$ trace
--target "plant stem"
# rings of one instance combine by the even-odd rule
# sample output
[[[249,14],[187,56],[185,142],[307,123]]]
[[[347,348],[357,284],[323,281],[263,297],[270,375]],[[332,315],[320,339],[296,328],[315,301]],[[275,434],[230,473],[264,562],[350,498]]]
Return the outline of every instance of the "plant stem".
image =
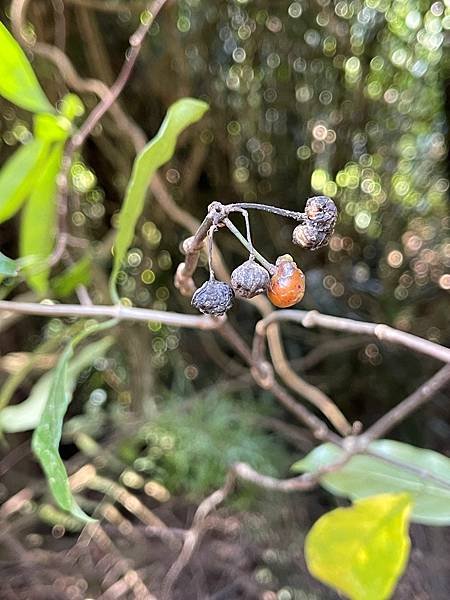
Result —
[[[293,211],[288,210],[273,206],[255,203],[232,203],[234,204],[225,205],[227,212],[231,212],[240,211],[243,209],[253,210],[259,210],[272,213],[284,217],[293,219],[297,221],[304,221],[304,213]]]
[[[61,316],[87,318],[94,318],[111,317],[119,321],[126,320],[133,321],[156,322],[179,327],[196,328],[204,330],[219,328],[222,324],[224,319],[205,316],[189,315],[139,308],[126,307],[122,305],[82,305],[60,304],[43,304],[28,302],[0,301],[0,311],[22,314],[50,317]]]
[[[253,249],[253,255],[268,271],[272,276],[275,271],[275,266],[268,261],[255,249],[251,246],[247,240],[227,217],[222,221],[234,236],[248,249],[251,254]]]

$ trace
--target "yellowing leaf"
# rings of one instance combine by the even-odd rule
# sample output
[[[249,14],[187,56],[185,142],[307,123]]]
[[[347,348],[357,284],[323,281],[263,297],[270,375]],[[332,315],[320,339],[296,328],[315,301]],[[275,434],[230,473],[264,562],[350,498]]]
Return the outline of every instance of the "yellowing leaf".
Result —
[[[409,516],[412,508],[412,501],[409,494],[383,494],[355,502],[353,506],[346,508],[338,508],[322,516],[314,525],[306,537],[305,546],[305,556],[308,568],[312,575],[321,581],[343,593],[352,600],[384,600],[390,598],[400,577],[404,570],[409,556],[410,544],[408,533]]]
[[[183,98],[171,105],[157,134],[143,149],[136,157],[122,208],[120,212],[117,236],[114,248],[114,258],[113,269],[110,280],[111,294],[116,300],[115,281],[122,262],[128,249],[132,242],[137,221],[143,209],[148,186],[156,170],[171,158],[174,152],[178,135],[189,125],[199,120],[208,109],[208,105],[202,101],[191,98]]]
[[[24,52],[5,26],[0,21],[0,95],[20,107],[33,112],[52,112],[53,108],[44,93],[28,60]]]

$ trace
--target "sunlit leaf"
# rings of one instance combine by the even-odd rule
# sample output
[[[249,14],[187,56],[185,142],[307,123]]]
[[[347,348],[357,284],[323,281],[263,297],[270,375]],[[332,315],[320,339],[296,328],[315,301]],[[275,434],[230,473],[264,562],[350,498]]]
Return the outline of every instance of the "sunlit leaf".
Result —
[[[189,125],[199,120],[208,109],[208,105],[202,101],[190,98],[184,98],[174,103],[168,110],[165,118],[157,134],[136,157],[122,208],[119,217],[118,231],[114,249],[114,263],[110,283],[113,296],[116,277],[126,253],[133,240],[136,223],[143,209],[148,186],[156,170],[171,158],[174,152],[178,135]]]
[[[18,269],[16,261],[6,256],[0,252],[0,278],[5,277],[15,277],[18,273]]]
[[[87,255],[71,266],[65,271],[51,280],[51,287],[54,294],[59,298],[64,298],[68,296],[80,285],[89,285],[91,278],[91,274],[92,262],[91,257]]]
[[[13,433],[31,430],[37,427],[47,401],[52,384],[54,375],[54,371],[50,371],[42,376],[34,385],[27,399],[18,404],[5,407],[0,413],[0,431],[7,433]],[[112,337],[106,337],[85,347],[73,358],[69,361],[67,376],[67,385],[68,393],[72,394],[74,388],[78,377],[80,373],[97,359],[103,356],[113,343]]]
[[[70,135],[72,128],[70,120],[64,116],[58,116],[48,113],[43,113],[35,116],[34,119],[34,134],[36,138],[48,142],[52,142],[65,141]]]
[[[24,52],[5,26],[0,21],[0,95],[20,107],[33,112],[52,112],[53,108],[43,91],[29,62]]]
[[[85,108],[83,102],[76,94],[70,93],[63,97],[60,108],[60,112],[62,116],[66,117],[69,121],[73,122],[76,118],[81,116],[85,113]]]
[[[335,495],[344,496],[354,499],[362,498],[376,494],[390,492],[409,492],[415,501],[411,519],[415,522],[431,525],[450,525],[450,458],[436,452],[419,448],[403,443],[390,440],[379,440],[371,443],[370,448],[389,458],[402,462],[417,469],[418,473],[411,472],[373,457],[362,455],[355,456],[342,468],[321,478],[321,485]],[[312,472],[326,465],[332,464],[342,456],[342,450],[333,444],[323,444],[315,449],[304,458],[293,465],[293,470],[300,472]],[[449,483],[440,485],[439,481],[426,479],[420,475],[420,470]]]
[[[54,246],[57,214],[56,199],[56,178],[59,172],[63,149],[62,143],[54,147],[49,156],[41,176],[36,182],[29,198],[22,212],[20,228],[20,251],[21,257],[34,256],[38,257],[42,260],[46,260],[51,254]],[[28,267],[24,268],[25,278],[32,289],[39,294],[44,294],[48,291],[49,266],[41,266],[40,268]]]
[[[409,556],[410,544],[408,533],[409,516],[412,506],[412,500],[408,494],[384,494],[357,501],[352,507],[335,509],[321,517],[314,525],[307,535],[305,542],[305,557],[309,571],[318,579],[343,593],[352,600],[384,600],[391,597],[398,580],[404,571]]]
[[[34,140],[29,143],[19,148],[2,167],[0,171],[0,223],[12,217],[21,207],[36,182],[36,178],[42,167],[44,161],[48,154],[48,145],[41,140]]]

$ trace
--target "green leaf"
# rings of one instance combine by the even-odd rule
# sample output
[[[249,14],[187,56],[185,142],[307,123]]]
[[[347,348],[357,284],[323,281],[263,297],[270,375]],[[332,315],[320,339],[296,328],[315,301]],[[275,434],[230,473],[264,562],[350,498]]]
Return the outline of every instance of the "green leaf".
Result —
[[[111,293],[116,299],[115,286],[116,278],[122,262],[132,242],[137,221],[143,209],[148,186],[156,170],[173,156],[178,135],[188,126],[200,119],[209,107],[205,102],[190,98],[183,98],[171,105],[157,134],[143,149],[137,156],[134,163],[130,180],[128,184],[123,205],[119,217],[117,236],[115,244],[113,269],[110,280]]]
[[[41,170],[44,162],[48,154],[48,145],[41,140],[34,140],[29,143],[19,148],[9,159],[3,166],[0,172],[0,223],[12,217],[21,207],[26,198],[35,184],[37,175]]]
[[[0,95],[20,107],[33,112],[52,112],[53,108],[43,91],[29,62],[24,52],[5,26],[0,21]]]
[[[28,201],[23,209],[20,227],[20,257],[34,256],[41,260],[47,260],[51,254],[54,246],[56,221],[57,217],[56,194],[56,178],[59,172],[63,149],[63,145],[59,143],[54,147],[49,156],[42,174],[36,183]],[[24,267],[25,278],[32,289],[38,294],[42,295],[47,292],[50,268],[45,265],[40,268]]]
[[[62,430],[64,416],[72,397],[72,390],[70,384],[69,362],[72,358],[76,346],[88,336],[110,328],[117,324],[116,318],[100,323],[96,323],[86,326],[68,345],[61,356],[55,369],[47,400],[38,425],[32,437],[32,448],[46,475],[51,492],[59,507],[69,512],[73,515],[85,521],[91,520],[78,506],[72,496],[67,473],[58,451]]]
[[[429,525],[450,525],[450,459],[439,453],[390,440],[379,440],[372,443],[369,448],[389,458],[400,461],[448,482],[448,487],[436,481],[426,479],[417,474],[387,463],[380,459],[358,454],[338,471],[328,474],[321,478],[321,485],[330,492],[336,495],[356,499],[387,492],[409,492],[414,499],[412,521]],[[342,450],[331,444],[324,444],[316,448],[303,459],[295,463],[292,468],[298,472],[313,472],[322,467],[336,462],[342,455]]]
[[[68,296],[80,285],[88,285],[91,280],[91,273],[92,261],[90,256],[87,255],[71,266],[65,271],[51,280],[51,288],[57,298],[64,298]]]
[[[68,377],[68,364],[73,352],[72,345],[69,345],[62,355],[55,370],[46,404],[39,424],[32,437],[32,448],[44,471],[52,494],[58,505],[68,512],[85,520],[89,519],[77,505],[72,495],[66,470],[58,450],[62,432],[63,417],[71,400]]]
[[[18,272],[18,268],[16,263],[17,262],[9,258],[0,252],[0,278],[5,277],[13,277],[17,276]]]
[[[63,97],[60,108],[60,112],[62,116],[66,117],[71,123],[78,117],[82,116],[85,112],[85,108],[83,102],[76,94],[70,93]]]
[[[305,557],[309,571],[318,579],[343,593],[352,600],[384,600],[391,597],[397,582],[404,570],[409,556],[410,544],[408,533],[408,520],[412,505],[411,497],[407,494],[384,494],[357,501],[352,507],[335,509],[321,517],[314,525],[307,535],[305,542]]]
[[[41,418],[46,403],[50,392],[54,377],[54,371],[52,370],[42,376],[34,385],[27,399],[18,404],[5,407],[0,413],[0,430],[6,433],[13,433],[31,430],[37,427]],[[98,358],[104,356],[113,343],[113,338],[106,337],[85,347],[69,362],[67,374],[67,388],[69,395],[73,392],[79,375],[82,371],[93,363]]]
[[[48,142],[52,142],[65,141],[71,133],[72,127],[70,120],[64,116],[57,116],[47,113],[43,113],[34,116],[34,134],[36,138]]]

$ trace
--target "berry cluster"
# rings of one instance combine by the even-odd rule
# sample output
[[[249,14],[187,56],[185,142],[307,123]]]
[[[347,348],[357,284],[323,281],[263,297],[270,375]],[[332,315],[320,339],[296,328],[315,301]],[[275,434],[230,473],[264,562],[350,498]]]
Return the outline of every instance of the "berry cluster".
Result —
[[[223,315],[232,307],[235,296],[249,299],[265,292],[270,300],[276,307],[285,308],[295,305],[303,298],[305,291],[305,276],[292,257],[287,254],[279,256],[274,266],[256,251],[252,243],[247,209],[263,210],[291,218],[300,222],[294,229],[292,238],[293,243],[310,250],[315,250],[327,244],[334,230],[337,218],[337,210],[333,201],[327,196],[318,196],[307,199],[304,214],[265,205],[243,203],[226,205],[215,203],[210,207],[211,223],[208,233],[209,244],[208,251],[210,278],[193,295],[191,305],[203,313],[215,316]],[[249,259],[232,271],[230,283],[218,281],[215,277],[212,262],[213,236],[218,227],[224,225],[229,228],[248,249],[250,253]],[[228,217],[231,212],[241,212],[245,218],[247,237],[243,237],[230,221]]]

